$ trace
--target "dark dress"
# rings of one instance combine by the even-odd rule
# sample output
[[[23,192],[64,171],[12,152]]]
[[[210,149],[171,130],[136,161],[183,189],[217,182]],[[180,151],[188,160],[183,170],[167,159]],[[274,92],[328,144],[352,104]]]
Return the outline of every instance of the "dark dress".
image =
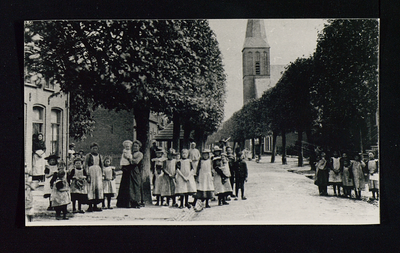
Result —
[[[142,183],[141,176],[141,169],[140,171],[143,155],[140,151],[133,154],[134,161],[135,160],[139,163],[122,166],[122,170],[123,172],[120,184],[117,200],[117,207],[128,208],[134,208],[139,206],[142,201],[141,192],[142,191],[141,187]]]

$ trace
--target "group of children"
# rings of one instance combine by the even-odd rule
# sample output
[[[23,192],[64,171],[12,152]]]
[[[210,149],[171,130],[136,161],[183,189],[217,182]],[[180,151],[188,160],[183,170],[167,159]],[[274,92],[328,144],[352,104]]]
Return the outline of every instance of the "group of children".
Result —
[[[180,203],[179,208],[196,206],[197,200],[201,200],[205,205],[206,208],[210,208],[209,201],[213,199],[217,196],[219,205],[226,205],[231,196],[237,198],[233,193],[234,183],[236,180],[236,195],[238,194],[238,190],[241,189],[242,199],[245,200],[244,191],[244,183],[247,178],[247,166],[241,153],[236,161],[230,146],[226,148],[227,153],[222,153],[222,149],[215,145],[213,152],[208,149],[204,149],[201,153],[201,159],[198,161],[192,161],[189,157],[189,150],[185,149],[179,154],[173,149],[168,150],[166,157],[163,148],[157,148],[156,153],[156,158],[151,159],[154,165],[154,172],[155,178],[153,188],[153,194],[156,198],[156,206],[162,205],[169,206],[170,201],[173,207],[179,207],[175,200],[178,196]],[[189,196],[193,196],[193,202],[189,202]]]
[[[318,185],[320,195],[327,196],[327,186],[332,185],[335,196],[347,197],[350,198],[352,190],[354,190],[356,199],[361,199],[361,191],[365,191],[365,185],[368,184],[369,191],[372,192],[371,200],[379,199],[379,184],[378,161],[370,151],[368,155],[368,160],[363,161],[360,154],[355,154],[351,161],[345,152],[339,158],[339,154],[336,150],[330,159],[326,161],[326,154],[322,152],[316,166],[315,184]],[[343,195],[340,194],[340,188],[343,188]]]
[[[108,156],[104,158],[104,166],[100,167],[98,165],[84,166],[84,161],[79,155],[73,158],[69,167],[63,160],[59,161],[58,155],[51,155],[46,157],[47,163],[45,170],[45,179],[43,191],[43,197],[49,199],[49,205],[47,210],[56,210],[56,219],[61,219],[68,220],[67,213],[67,205],[72,202],[73,208],[73,213],[85,213],[82,209],[83,204],[90,205],[86,212],[101,211],[101,208],[97,208],[97,204],[102,203],[103,208],[111,209],[111,199],[116,192],[115,177],[115,167],[111,166],[112,158]],[[26,214],[29,222],[32,218],[33,212],[33,198],[31,193],[37,186],[31,181],[29,171],[25,167],[25,186],[26,208]],[[96,150],[98,144],[92,144],[91,149]],[[89,161],[88,156],[93,154],[88,154],[84,159]],[[105,207],[105,199],[107,199],[107,207]],[[100,159],[96,159],[98,164]]]

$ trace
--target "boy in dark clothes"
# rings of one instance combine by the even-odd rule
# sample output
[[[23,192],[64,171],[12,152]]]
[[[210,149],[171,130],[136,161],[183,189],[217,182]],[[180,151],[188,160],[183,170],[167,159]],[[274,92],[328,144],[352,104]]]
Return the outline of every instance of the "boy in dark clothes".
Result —
[[[235,179],[236,183],[236,195],[235,200],[238,200],[238,193],[240,188],[241,190],[241,196],[242,200],[246,200],[247,199],[244,195],[244,183],[247,182],[248,173],[247,166],[246,162],[244,161],[244,157],[242,152],[239,152],[238,155],[238,160],[235,162],[234,163]]]

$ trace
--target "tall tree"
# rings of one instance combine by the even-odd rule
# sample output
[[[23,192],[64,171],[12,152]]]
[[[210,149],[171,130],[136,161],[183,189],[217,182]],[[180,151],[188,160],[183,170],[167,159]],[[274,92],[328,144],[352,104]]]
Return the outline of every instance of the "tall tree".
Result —
[[[314,55],[315,61],[317,80],[315,88],[316,96],[312,96],[313,103],[319,106],[321,111],[320,118],[321,127],[319,132],[321,133],[321,143],[335,149],[347,149],[360,151],[359,145],[362,136],[366,136],[366,116],[370,114],[374,115],[377,110],[378,40],[378,21],[373,19],[365,19],[345,20],[340,19],[336,20],[330,20],[323,30],[318,39],[316,51]]]
[[[109,109],[134,110],[137,127],[138,139],[142,142],[144,154],[143,163],[143,178],[146,201],[151,203],[150,186],[149,119],[150,111],[161,112],[171,115],[190,104],[192,98],[203,90],[208,90],[210,86],[224,87],[225,77],[218,68],[213,78],[217,81],[213,83],[203,82],[194,82],[214,67],[214,64],[201,60],[201,50],[211,50],[215,43],[207,47],[203,47],[202,37],[193,36],[192,29],[201,26],[196,32],[201,33],[208,27],[208,22],[204,20],[135,20],[131,21],[121,20],[102,20],[100,21],[53,21],[29,22],[26,26],[32,34],[41,38],[34,44],[39,48],[38,52],[40,60],[38,64],[32,65],[32,69],[49,77],[53,77],[59,81],[62,91],[69,92],[79,92],[86,100],[93,102],[93,109],[100,105]]]

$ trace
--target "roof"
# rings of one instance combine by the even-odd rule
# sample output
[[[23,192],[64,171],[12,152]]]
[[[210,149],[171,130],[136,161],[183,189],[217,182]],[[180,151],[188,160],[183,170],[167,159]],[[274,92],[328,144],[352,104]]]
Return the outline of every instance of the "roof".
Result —
[[[246,48],[262,48],[269,47],[267,40],[265,28],[264,21],[259,19],[255,20],[249,19],[247,23],[246,34],[244,45],[243,47]]]
[[[154,139],[158,141],[164,141],[173,140],[173,124],[172,122],[166,126],[163,130],[159,131],[159,133],[155,135]],[[181,125],[180,130],[180,139],[184,139],[184,132]]]

